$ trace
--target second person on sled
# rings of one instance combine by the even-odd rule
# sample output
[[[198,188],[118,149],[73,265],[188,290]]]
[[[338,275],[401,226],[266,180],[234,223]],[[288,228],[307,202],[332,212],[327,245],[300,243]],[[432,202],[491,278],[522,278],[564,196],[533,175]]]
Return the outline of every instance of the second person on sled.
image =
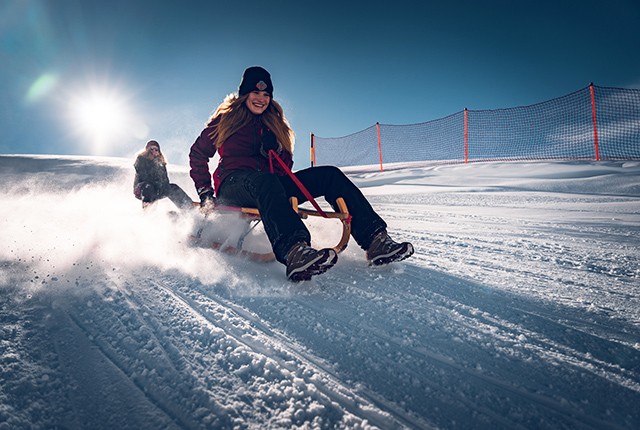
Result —
[[[287,277],[293,281],[306,280],[331,268],[338,260],[337,252],[330,248],[316,250],[310,246],[311,238],[310,232],[289,203],[289,198],[295,195],[300,203],[307,201],[303,193],[279,163],[269,163],[269,152],[273,150],[290,170],[293,164],[294,136],[281,107],[273,98],[273,86],[270,74],[263,67],[250,67],[245,70],[237,94],[230,95],[220,104],[190,149],[190,175],[193,180],[203,207],[213,206],[214,199],[227,205],[257,208],[277,260],[286,266]],[[338,168],[331,166],[319,166],[295,172],[295,176],[308,190],[314,198],[322,196],[335,208],[336,198],[343,198],[352,217],[351,226],[352,237],[366,252],[367,259],[375,266],[405,259],[414,253],[413,247],[409,242],[397,243],[387,235],[387,224],[374,210],[361,192]],[[221,159],[213,174],[213,185],[208,163],[217,151]]]

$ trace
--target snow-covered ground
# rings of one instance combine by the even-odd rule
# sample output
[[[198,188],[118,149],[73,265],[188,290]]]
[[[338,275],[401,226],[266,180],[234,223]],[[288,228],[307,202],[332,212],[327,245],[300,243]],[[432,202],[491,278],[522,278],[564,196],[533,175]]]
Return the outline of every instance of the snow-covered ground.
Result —
[[[258,264],[212,250],[190,247],[186,238],[198,225],[197,215],[167,216],[172,205],[166,200],[144,213],[132,195],[132,160],[89,157],[35,156],[0,156],[0,429],[46,428],[121,429],[271,428],[618,429],[640,429],[640,162],[495,163],[429,167],[350,174],[388,223],[393,237],[414,242],[417,255],[404,262],[373,269],[365,265],[364,252],[352,241],[334,269],[305,283],[289,284],[279,263]],[[334,226],[319,219],[311,227],[318,245],[333,241]],[[170,177],[195,197],[186,168],[171,166]]]

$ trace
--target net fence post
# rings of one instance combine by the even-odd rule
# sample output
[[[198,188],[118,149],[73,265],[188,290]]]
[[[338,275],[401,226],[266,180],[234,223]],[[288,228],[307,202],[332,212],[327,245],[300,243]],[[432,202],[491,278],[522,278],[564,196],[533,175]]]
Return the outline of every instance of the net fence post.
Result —
[[[594,139],[595,161],[600,161],[599,147],[598,132],[597,128],[596,111],[595,97],[594,84],[590,82],[589,88],[590,86],[591,105],[592,113],[593,131]]]
[[[378,143],[378,147],[380,163],[380,170],[382,173],[383,169],[383,161],[381,145],[381,139],[380,126],[379,122],[376,122],[377,136]]]
[[[465,106],[464,111],[463,121],[464,125],[464,164],[468,164],[469,149],[468,134],[468,110]]]
[[[310,134],[310,161],[311,167],[315,167],[316,163],[315,157],[314,138],[314,134],[312,131]]]

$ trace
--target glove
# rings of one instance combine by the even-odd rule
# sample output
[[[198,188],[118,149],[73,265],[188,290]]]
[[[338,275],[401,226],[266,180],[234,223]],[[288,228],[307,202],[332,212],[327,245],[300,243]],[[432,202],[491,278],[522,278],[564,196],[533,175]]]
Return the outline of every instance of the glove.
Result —
[[[268,128],[264,128],[262,138],[261,153],[268,158],[268,154],[270,150],[275,150],[273,151],[280,152],[280,146],[278,142],[274,133]]]
[[[200,198],[200,207],[208,211],[212,210],[215,205],[216,197],[215,199],[214,192],[211,188],[208,187],[197,190]]]

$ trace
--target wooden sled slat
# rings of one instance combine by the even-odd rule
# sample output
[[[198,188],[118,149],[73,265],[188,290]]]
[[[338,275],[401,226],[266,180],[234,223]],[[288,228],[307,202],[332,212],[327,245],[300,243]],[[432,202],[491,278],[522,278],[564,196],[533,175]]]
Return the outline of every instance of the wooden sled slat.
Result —
[[[231,255],[237,255],[248,259],[255,262],[264,263],[275,261],[276,259],[275,255],[271,252],[262,253],[249,251],[225,244],[215,242],[210,245],[212,249],[218,250]]]
[[[337,211],[326,211],[322,214],[316,210],[307,209],[298,207],[298,199],[293,196],[290,200],[293,208],[303,220],[310,216],[321,217],[325,217],[331,219],[337,219],[341,221],[342,229],[342,233],[339,242],[331,248],[338,253],[342,252],[347,247],[351,232],[351,218],[346,204],[343,198],[339,197],[336,201]],[[236,212],[251,219],[256,220],[260,219],[260,214],[258,208],[253,208],[219,205],[215,205],[213,211],[230,212]],[[199,202],[193,202],[194,207],[200,207]]]

